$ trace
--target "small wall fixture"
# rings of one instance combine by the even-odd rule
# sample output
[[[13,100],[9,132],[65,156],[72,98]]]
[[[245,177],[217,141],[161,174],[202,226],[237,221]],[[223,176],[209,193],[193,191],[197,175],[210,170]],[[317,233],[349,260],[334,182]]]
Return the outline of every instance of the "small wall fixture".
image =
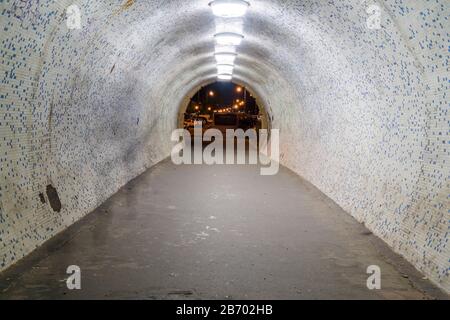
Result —
[[[250,5],[247,1],[241,0],[215,0],[209,3],[209,4],[215,16],[227,18],[232,18],[241,17],[245,15],[247,10]]]
[[[229,46],[235,46],[240,45],[244,36],[240,35],[240,34],[228,32],[223,32],[225,33],[219,33],[214,35],[216,42],[218,45]]]

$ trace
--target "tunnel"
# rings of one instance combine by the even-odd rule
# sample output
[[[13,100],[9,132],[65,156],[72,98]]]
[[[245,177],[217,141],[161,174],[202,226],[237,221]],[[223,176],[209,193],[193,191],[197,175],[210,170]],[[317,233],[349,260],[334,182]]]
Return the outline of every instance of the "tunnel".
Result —
[[[90,234],[77,243],[95,258],[114,265],[114,259],[93,251],[109,245],[101,238],[119,221],[124,224],[137,219],[131,212],[146,203],[145,216],[150,216],[160,208],[184,211],[171,203],[181,193],[208,200],[184,200],[185,204],[209,209],[204,218],[219,219],[233,203],[247,209],[240,218],[229,217],[230,229],[245,237],[239,226],[254,221],[254,236],[236,244],[242,251],[228,251],[224,240],[215,244],[231,262],[253,254],[238,246],[262,243],[272,250],[272,257],[257,263],[259,269],[275,260],[284,262],[277,268],[288,274],[296,261],[316,254],[314,244],[321,243],[325,271],[330,260],[341,268],[360,267],[365,291],[366,267],[383,263],[382,271],[392,267],[386,260],[398,261],[408,271],[393,270],[384,283],[398,283],[417,282],[417,287],[447,296],[450,291],[449,119],[449,3],[444,0],[376,0],[315,1],[251,0],[244,17],[218,17],[213,14],[209,0],[96,0],[6,0],[1,3],[1,19],[0,174],[0,282],[2,298],[31,296],[38,295],[19,286],[46,280],[46,272],[33,276],[46,255],[56,265],[58,252],[71,244],[79,233]],[[180,120],[190,98],[203,87],[217,81],[214,34],[233,31],[244,36],[237,49],[232,82],[245,88],[255,96],[265,115],[267,128],[279,130],[280,181],[250,176],[242,167],[172,166],[169,159],[173,145],[170,134],[180,126]],[[110,236],[136,245],[123,251],[140,255],[148,247],[133,240],[133,234],[141,234],[154,250],[148,262],[150,266],[166,256],[154,242],[160,239],[173,244],[183,225],[195,224],[195,212],[183,222],[166,227],[157,213],[146,230],[135,223],[128,233],[119,228]],[[374,263],[341,261],[347,247],[367,246],[386,258]],[[251,209],[263,204],[274,211],[265,224],[252,220]],[[195,190],[208,191],[207,183],[218,184],[220,209]],[[293,257],[284,259],[273,244],[283,240],[284,231],[293,237],[285,240]],[[241,193],[222,188],[233,185],[228,175],[238,175],[247,189]],[[412,298],[420,296],[399,289],[380,298]],[[223,180],[185,181],[192,171],[200,179],[217,175]],[[69,253],[72,262],[55,266],[64,275],[69,264],[78,265],[76,255]],[[196,239],[216,232],[212,219]],[[247,291],[249,297],[277,297],[276,285],[263,296]],[[338,227],[346,242],[342,245],[330,236]],[[298,237],[310,233],[315,239],[301,243]],[[175,270],[167,276],[174,281],[182,276]],[[245,193],[254,203],[249,206],[240,194]],[[309,216],[301,219],[301,202]],[[279,200],[289,196],[297,205]],[[81,267],[83,276],[95,269]],[[222,276],[224,284],[237,275]],[[160,264],[155,274],[166,271]],[[329,271],[330,277],[339,276],[339,272]],[[133,196],[119,195],[137,190]],[[247,297],[237,289],[236,297]],[[270,225],[281,233],[272,234]],[[286,284],[296,282],[294,275]],[[351,280],[339,279],[340,284]]]

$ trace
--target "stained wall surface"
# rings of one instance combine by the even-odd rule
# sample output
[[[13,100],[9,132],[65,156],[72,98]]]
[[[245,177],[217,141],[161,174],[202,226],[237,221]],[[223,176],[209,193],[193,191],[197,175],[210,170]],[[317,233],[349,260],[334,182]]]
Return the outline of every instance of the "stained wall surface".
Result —
[[[238,51],[236,80],[251,87],[265,104],[272,127],[281,129],[281,162],[311,182],[410,261],[433,282],[450,292],[449,206],[449,55],[450,5],[446,0],[326,1],[253,0],[245,20],[226,21],[213,18],[207,0],[112,0],[94,1],[6,0],[0,3],[1,25],[0,162],[0,271],[11,265],[48,239],[91,211],[131,179],[170,154],[170,133],[176,126],[180,105],[193,88],[215,78],[213,33],[230,28],[241,29],[246,38]],[[74,4],[80,8],[82,29],[67,28],[66,8]],[[375,4],[381,9],[381,29],[371,29],[367,25],[373,14],[368,8]]]

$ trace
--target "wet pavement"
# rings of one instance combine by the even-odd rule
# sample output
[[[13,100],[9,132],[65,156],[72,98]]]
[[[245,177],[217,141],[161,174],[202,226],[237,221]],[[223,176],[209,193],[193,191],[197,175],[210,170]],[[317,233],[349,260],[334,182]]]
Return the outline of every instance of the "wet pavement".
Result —
[[[309,183],[284,167],[274,176],[261,176],[258,165],[187,165],[175,166],[168,158],[129,183],[97,209],[5,272],[0,277],[0,299],[301,299],[422,299],[449,298],[420,274],[405,260],[391,251],[384,243]],[[81,290],[68,290],[66,284],[68,265],[78,265],[81,269]],[[370,264],[381,268],[381,290],[369,290],[365,283],[369,276],[365,271]]]

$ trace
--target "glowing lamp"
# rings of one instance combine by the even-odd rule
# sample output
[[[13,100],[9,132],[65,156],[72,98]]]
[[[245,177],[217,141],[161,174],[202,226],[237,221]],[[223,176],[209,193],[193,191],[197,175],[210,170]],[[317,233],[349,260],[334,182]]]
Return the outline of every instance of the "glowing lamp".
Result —
[[[216,45],[215,48],[215,53],[236,53],[236,47],[234,46],[228,46]]]
[[[215,0],[209,3],[209,4],[215,16],[227,18],[232,18],[241,17],[245,15],[247,10],[250,5],[247,1],[241,0]]]
[[[217,67],[218,73],[221,74],[221,73],[228,74],[232,74],[233,72],[234,66],[229,64],[218,64]]]
[[[216,42],[218,45],[227,46],[235,46],[240,45],[244,36],[236,33],[226,32],[222,32],[224,33],[218,33],[214,35]]]
[[[228,81],[232,80],[232,75],[230,74],[218,74],[217,78],[220,80],[223,80]]]
[[[218,64],[233,64],[237,54],[233,53],[229,53],[225,52],[227,53],[215,53],[215,58]]]

